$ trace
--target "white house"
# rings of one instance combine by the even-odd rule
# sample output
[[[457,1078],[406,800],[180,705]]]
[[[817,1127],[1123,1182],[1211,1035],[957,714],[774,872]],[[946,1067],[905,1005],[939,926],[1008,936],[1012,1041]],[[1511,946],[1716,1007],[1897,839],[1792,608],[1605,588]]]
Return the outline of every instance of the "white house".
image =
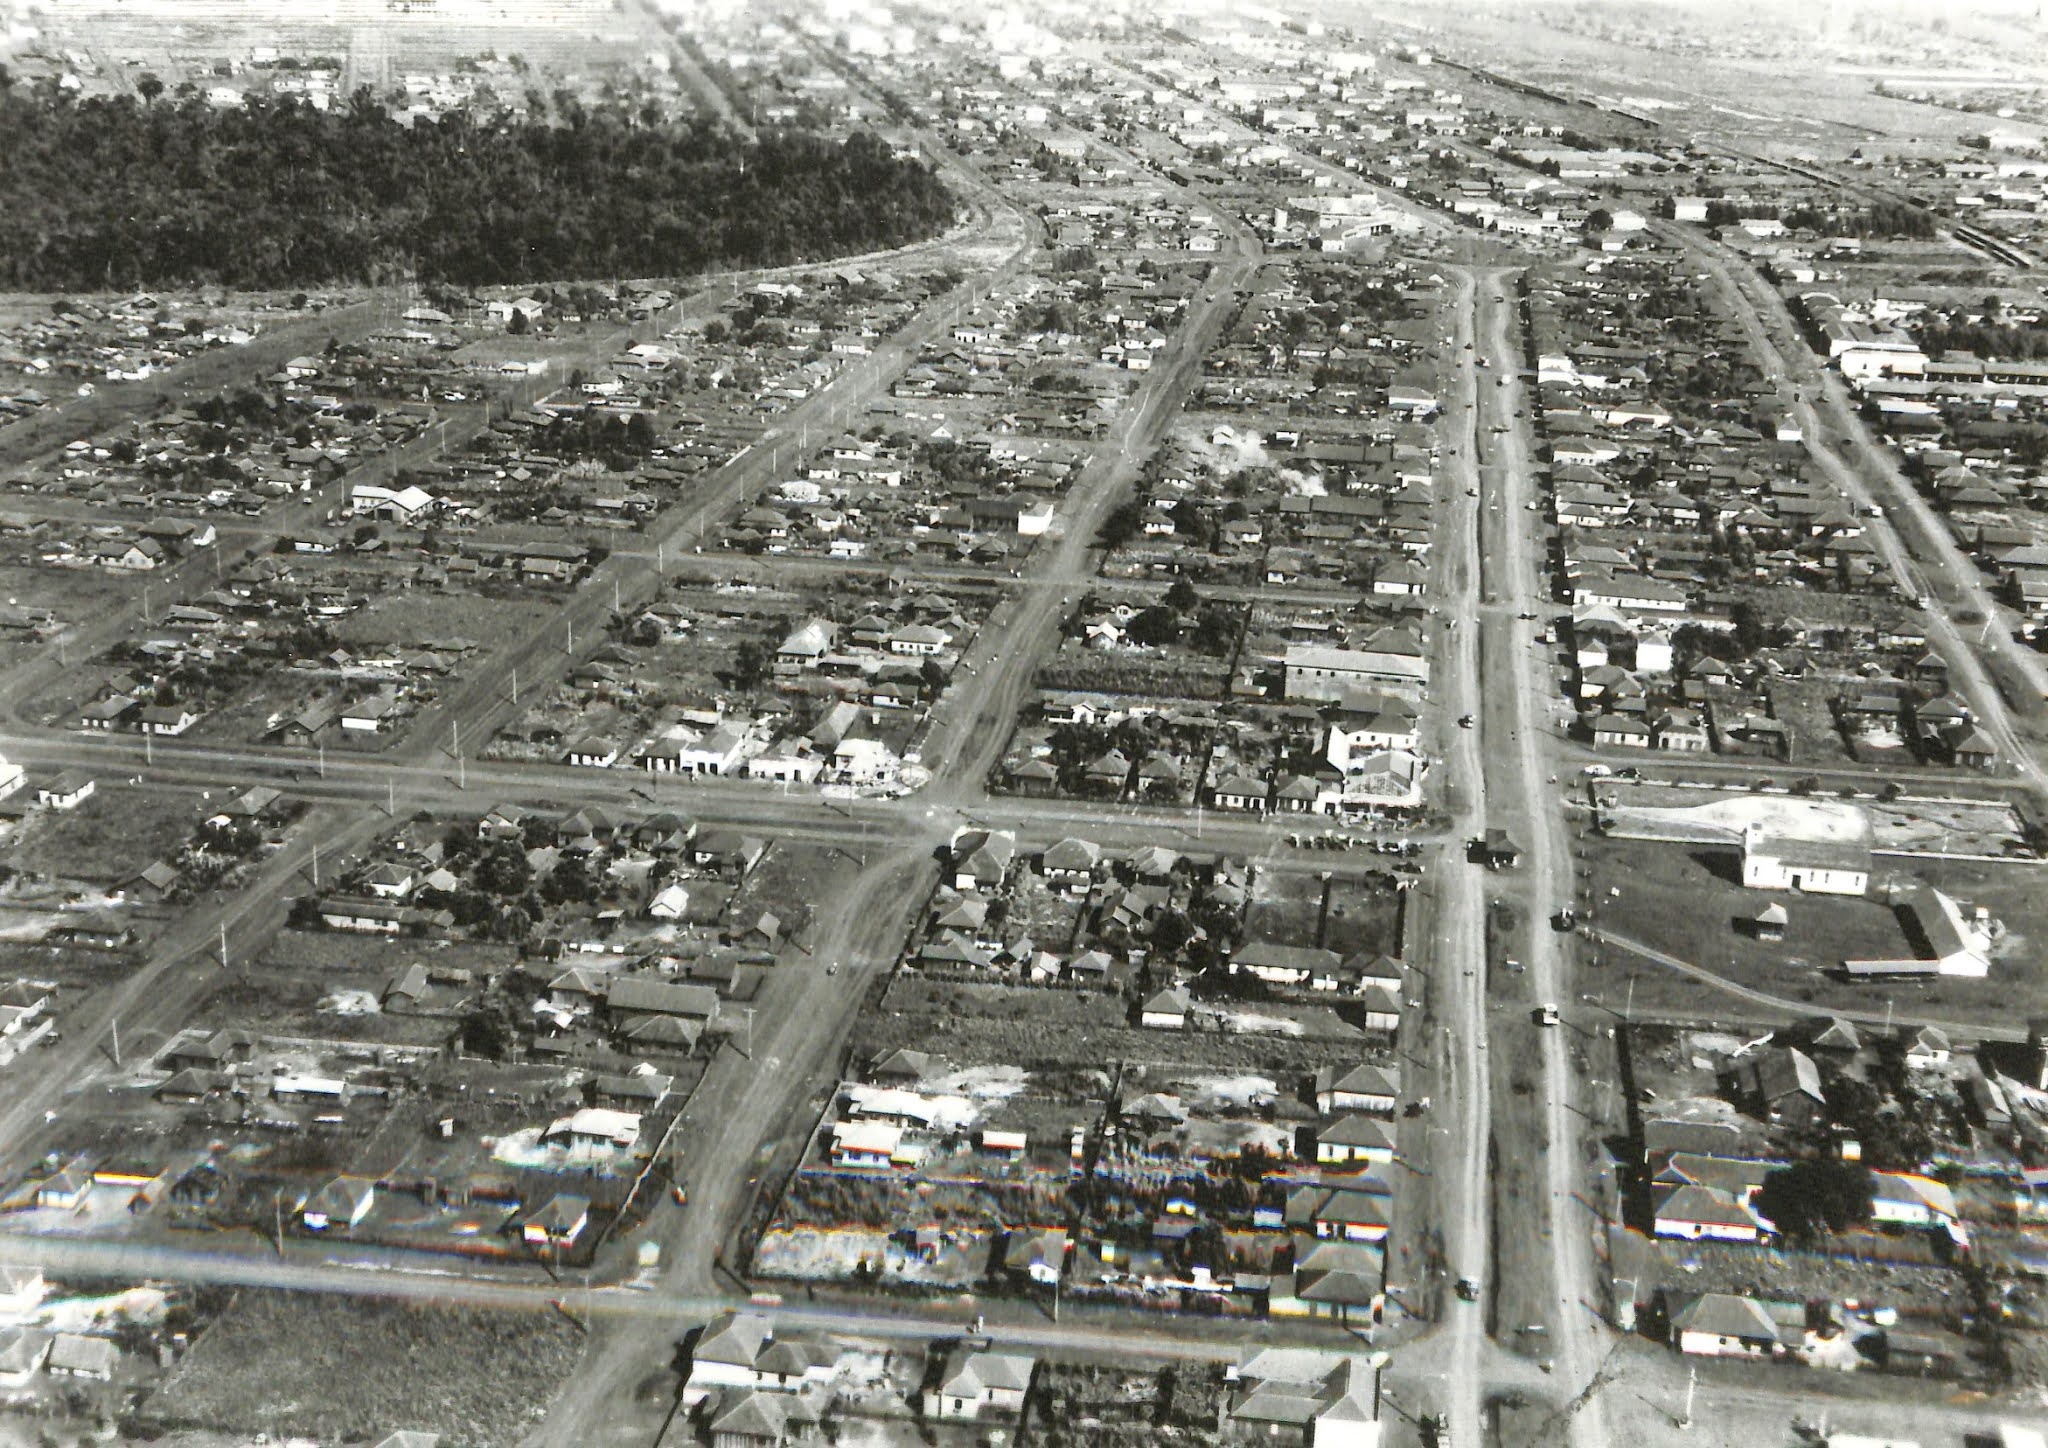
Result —
[[[1654,1205],[1654,1235],[1661,1237],[1754,1243],[1767,1234],[1767,1225],[1741,1196],[1726,1190],[1685,1181],[1672,1188]]]
[[[722,723],[696,741],[677,739],[660,740],[649,746],[640,759],[641,767],[651,772],[691,775],[726,775],[736,772],[746,744],[745,730],[733,723]]]
[[[906,1128],[900,1124],[876,1120],[843,1120],[834,1124],[831,1130],[833,1140],[830,1154],[833,1165],[859,1167],[884,1168],[915,1165],[924,1155],[923,1148],[905,1138]]]
[[[677,920],[685,917],[688,910],[689,896],[686,888],[681,882],[671,882],[665,886],[650,899],[645,911],[650,917],[661,920]]]
[[[1149,1028],[1178,1030],[1186,1027],[1192,1004],[1189,996],[1184,990],[1171,989],[1160,992],[1144,1003],[1140,1013],[1139,1025]]]
[[[1877,1224],[1944,1230],[1958,1246],[1968,1247],[1967,1232],[1961,1221],[1952,1190],[1942,1181],[1912,1173],[1879,1171],[1872,1173],[1875,1188],[1871,1219]]]
[[[1670,1319],[1674,1342],[1683,1354],[1757,1358],[1778,1356],[1788,1350],[1784,1332],[1767,1305],[1755,1299],[1721,1293],[1705,1293],[1676,1309]]]
[[[367,484],[357,484],[351,491],[350,512],[354,517],[378,519],[402,525],[411,525],[439,507],[440,500],[416,484],[397,489]]]
[[[95,780],[68,770],[37,790],[37,803],[46,808],[63,811],[75,809],[95,792]]]
[[[694,1407],[720,1389],[750,1389],[794,1394],[829,1381],[838,1355],[802,1339],[777,1339],[771,1320],[762,1314],[732,1311],[714,1320],[703,1329],[691,1351],[690,1368],[681,1394],[685,1407]]]
[[[1419,746],[1418,724],[1414,713],[1389,701],[1383,701],[1376,706],[1345,710],[1328,716],[1324,753],[1328,762],[1341,772],[1347,770],[1357,756],[1388,750],[1416,751]]]
[[[1350,1068],[1324,1067],[1317,1071],[1313,1084],[1315,1104],[1324,1113],[1363,1111],[1389,1116],[1394,1112],[1400,1093],[1400,1075],[1398,1066],[1363,1063]]]
[[[1327,1126],[1318,1127],[1314,1132],[1315,1160],[1320,1165],[1345,1165],[1361,1162],[1384,1164],[1392,1162],[1395,1148],[1394,1130],[1386,1121],[1360,1113],[1351,1113],[1339,1117]]]
[[[934,1391],[926,1393],[925,1414],[935,1419],[976,1420],[986,1412],[1014,1414],[1021,1410],[1036,1366],[1035,1359],[1026,1355],[976,1350],[959,1358]]]

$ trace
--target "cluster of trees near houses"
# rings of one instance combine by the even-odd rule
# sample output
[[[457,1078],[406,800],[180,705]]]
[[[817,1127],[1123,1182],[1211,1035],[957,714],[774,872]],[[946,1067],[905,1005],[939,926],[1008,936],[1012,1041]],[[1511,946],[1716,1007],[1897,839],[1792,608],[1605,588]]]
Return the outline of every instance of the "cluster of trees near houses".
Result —
[[[0,133],[8,137],[8,164],[0,170],[0,288],[35,291],[197,284],[282,288],[410,275],[464,287],[546,278],[684,275],[713,267],[777,264],[900,245],[940,231],[954,215],[953,196],[924,163],[899,159],[875,136],[859,133],[838,144],[810,133],[770,133],[749,144],[705,121],[669,118],[653,107],[559,105],[550,120],[454,111],[436,120],[400,125],[366,88],[327,113],[295,100],[251,96],[244,108],[216,109],[195,95],[72,99],[49,88],[12,85],[0,73]]]
[[[1823,210],[1810,206],[1796,208],[1784,214],[1784,222],[1788,228],[1828,235],[1921,240],[1933,240],[1937,231],[1934,215],[1920,206],[1902,202],[1878,201],[1865,208]]]
[[[1932,240],[1937,233],[1936,217],[1924,208],[1906,202],[1878,201],[1867,207],[1827,209],[1806,205],[1780,213],[1775,202],[1765,199],[1742,202],[1716,196],[1707,201],[1704,220],[1709,227],[1732,227],[1747,219],[1780,217],[1788,228],[1822,235],[1888,239]],[[1652,209],[1666,220],[1675,215],[1675,200],[1668,196],[1659,199]]]
[[[1981,358],[2016,361],[2036,361],[2048,359],[2048,326],[2036,321],[2004,318],[1997,297],[1986,297],[1980,320],[1962,311],[1926,314],[1913,329],[1917,341],[1930,356],[1947,351],[1967,351]]]

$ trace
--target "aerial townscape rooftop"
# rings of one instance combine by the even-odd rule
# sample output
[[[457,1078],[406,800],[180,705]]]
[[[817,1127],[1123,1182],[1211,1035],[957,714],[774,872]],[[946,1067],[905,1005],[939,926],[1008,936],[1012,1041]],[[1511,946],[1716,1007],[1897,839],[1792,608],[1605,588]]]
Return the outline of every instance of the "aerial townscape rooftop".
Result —
[[[2048,17],[2023,0],[1627,0],[940,6],[920,0],[0,0],[0,1443],[425,1448],[1155,1448],[2043,1447],[2048,1386]]]

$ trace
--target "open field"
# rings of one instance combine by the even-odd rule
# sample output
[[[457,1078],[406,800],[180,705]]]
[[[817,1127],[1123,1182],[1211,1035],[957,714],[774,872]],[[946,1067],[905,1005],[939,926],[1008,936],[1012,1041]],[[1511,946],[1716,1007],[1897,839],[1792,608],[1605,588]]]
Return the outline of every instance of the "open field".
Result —
[[[1302,1020],[1303,1031],[1166,1031],[1131,1027],[1124,1003],[1115,996],[1081,991],[950,984],[904,975],[890,988],[879,1009],[865,1015],[855,1028],[855,1058],[860,1061],[898,1047],[939,1052],[956,1064],[1014,1065],[1036,1070],[1095,1066],[1126,1060],[1170,1061],[1186,1065],[1305,1073],[1344,1054],[1344,1043],[1363,1039],[1327,1008],[1257,1005],[1259,1016]]]
[[[476,594],[456,594],[409,590],[386,592],[333,626],[336,639],[344,645],[374,644],[408,646],[429,639],[462,638],[489,650],[523,635],[556,610],[556,600],[534,596],[500,598]]]
[[[174,851],[189,835],[200,817],[198,792],[185,795],[125,789],[100,781],[94,793],[71,811],[36,810],[10,834],[0,838],[0,862],[14,869],[85,880],[112,886],[129,879],[153,861]]]
[[[1757,58],[1709,52],[1696,43],[1660,49],[1563,31],[1496,6],[1461,13],[1429,12],[1432,24],[1450,24],[1483,64],[1497,64],[1512,76],[1573,94],[1633,105],[1673,127],[1697,126],[1734,139],[1774,146],[1837,147],[1843,156],[1865,137],[1891,135],[1953,137],[1983,132],[1983,117],[1879,96],[1867,76],[1838,74],[1813,60],[1810,48],[1793,49],[1790,34],[1778,23],[1750,26],[1730,17],[1719,35],[1749,34],[1745,47]]]
[[[1859,799],[1852,808],[1827,798],[1738,790],[1714,791],[1647,784],[1624,784],[1601,781],[1593,794],[1611,833],[1649,840],[1737,841],[1744,825],[1753,821],[1774,828],[1829,832],[1828,837],[1853,838],[1861,834],[1861,821],[1868,821],[1870,847],[1878,851],[1936,855],[2003,854],[2024,840],[2023,822],[2007,795],[1990,798],[1902,796],[1894,800]]]
[[[1245,938],[1301,946],[1320,946],[1347,958],[1355,954],[1400,954],[1401,897],[1396,891],[1373,888],[1332,887],[1326,916],[1321,909],[1323,884],[1311,876],[1265,872],[1257,877],[1253,897],[1247,907]]]
[[[1903,1014],[1925,1009],[1947,1016],[1975,1013],[2006,1023],[2048,1002],[2048,987],[2025,945],[2042,931],[2040,875],[2031,865],[1878,858],[1869,898],[1825,897],[1745,889],[1737,882],[1733,851],[1589,838],[1580,845],[1581,891],[1593,924],[1712,971],[1740,986],[1821,1008],[1880,1008],[1889,998]],[[1833,976],[1843,960],[1894,958],[1911,954],[1911,941],[1881,895],[1887,883],[1922,879],[1965,903],[1984,905],[2006,930],[1992,951],[1992,974],[1985,980],[1938,978],[1855,985]],[[1745,1018],[1760,1009],[1622,951],[1598,949],[1588,987],[1610,1008],[1621,1009],[1630,975],[1637,977],[1633,1000],[1637,1013],[1666,1010],[1711,1016],[1723,1009]],[[1785,905],[1790,918],[1782,942],[1766,942],[1737,927],[1773,901]]]
[[[235,1428],[244,1433],[303,1434],[331,1441],[370,1441],[401,1428],[443,1433],[449,1441],[480,1447],[518,1442],[575,1361],[581,1337],[567,1320],[550,1312],[483,1311],[403,1305],[336,1297],[254,1291],[239,1293],[164,1387],[145,1402],[140,1416],[168,1428]]]
[[[142,585],[134,577],[125,577],[112,570],[59,569],[23,564],[0,565],[0,598],[13,607],[51,609],[61,625],[92,617],[104,606],[127,603],[138,596]],[[0,511],[6,511],[5,500],[0,500]]]

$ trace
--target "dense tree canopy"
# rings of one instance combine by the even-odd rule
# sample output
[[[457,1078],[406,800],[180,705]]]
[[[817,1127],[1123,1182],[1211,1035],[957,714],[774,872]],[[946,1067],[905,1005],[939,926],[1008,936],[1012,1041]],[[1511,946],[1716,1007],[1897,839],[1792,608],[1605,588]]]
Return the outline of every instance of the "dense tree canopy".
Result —
[[[1827,1232],[1841,1232],[1871,1221],[1876,1183],[1868,1167],[1833,1159],[1812,1159],[1795,1162],[1766,1176],[1756,1199],[1756,1209],[1784,1235],[1797,1240],[1813,1239]]]
[[[840,143],[789,132],[744,145],[711,126],[642,111],[557,104],[555,121],[458,113],[407,127],[393,120],[366,90],[328,113],[294,100],[252,99],[246,109],[217,110],[196,99],[71,98],[0,88],[0,133],[8,137],[0,177],[0,288],[44,290],[207,284],[267,289],[370,280],[403,272],[467,287],[554,278],[680,275],[720,265],[772,264],[899,245],[941,229],[953,215],[950,193],[924,164],[895,159],[884,142],[863,133]]]

